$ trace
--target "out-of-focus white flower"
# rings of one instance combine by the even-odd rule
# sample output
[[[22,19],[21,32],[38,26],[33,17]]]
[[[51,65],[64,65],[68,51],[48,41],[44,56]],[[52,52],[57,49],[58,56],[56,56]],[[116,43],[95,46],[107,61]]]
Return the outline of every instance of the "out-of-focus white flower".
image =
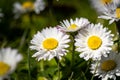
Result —
[[[8,77],[8,75],[14,72],[19,61],[20,62],[22,59],[22,55],[18,53],[19,52],[15,49],[8,48],[4,48],[0,50],[0,80],[2,80],[7,77]]]
[[[45,4],[43,0],[36,0],[34,4],[35,10],[35,11],[38,15],[40,12],[40,11],[44,10],[45,6]]]
[[[108,57],[106,57],[102,56],[100,61],[94,61],[91,65],[91,71],[94,75],[95,72],[95,76],[99,76],[100,79],[101,77],[101,80],[108,80],[109,79],[116,80],[116,76],[120,76],[120,52],[119,54],[111,51]]]
[[[0,18],[1,18],[4,16],[2,12],[1,13],[2,10],[0,8]],[[1,22],[1,19],[0,20]]]
[[[119,21],[120,19],[120,7],[119,9],[118,5],[114,4],[108,4],[105,8],[106,10],[97,18],[102,18],[108,20],[110,20],[109,23],[110,24],[114,22],[115,21]],[[120,2],[119,1],[119,3],[120,3]]]
[[[84,60],[92,59],[90,58],[94,59],[92,60],[101,59],[101,57],[102,55],[106,57],[107,57],[107,55],[112,48],[111,47],[113,44],[113,39],[112,41],[113,33],[112,35],[110,30],[109,32],[107,28],[103,28],[103,24],[102,26],[99,22],[98,24],[91,24],[87,27],[83,29],[78,32],[78,36],[77,34],[75,40],[76,51],[81,52],[80,55],[80,57],[86,59]]]
[[[91,6],[96,9],[97,12],[100,13],[104,12],[106,9],[106,7],[105,9],[106,5],[113,3],[115,4],[119,4],[119,0],[90,0],[91,2]]]
[[[61,59],[62,56],[66,55],[66,52],[69,51],[65,49],[69,47],[68,43],[70,42],[69,35],[66,34],[60,31],[55,27],[54,28],[50,27],[45,29],[44,29],[40,32],[38,32],[38,33],[34,35],[33,39],[31,40],[31,44],[33,44],[29,47],[33,50],[37,50],[38,51],[34,54],[33,55],[32,57],[36,57],[38,61],[42,59],[46,60],[50,60],[54,57],[58,57],[56,58]]]
[[[36,14],[38,14],[42,11],[44,10],[45,6],[45,2],[42,0],[36,0],[35,2],[27,1],[22,3],[22,4],[18,2],[14,3],[13,7],[14,6],[13,14],[14,12],[15,14],[15,18],[17,18],[22,14],[28,12],[35,11]]]
[[[120,18],[120,10],[119,6],[120,4],[120,0],[91,0],[92,6],[97,10],[99,15],[101,15],[97,18],[102,18],[108,20],[110,20],[109,23],[110,24],[114,22],[114,21],[118,21]]]
[[[74,19],[76,20],[70,19],[70,21],[66,20],[62,20],[64,21],[59,23],[61,23],[61,27],[60,27],[63,31],[68,32],[74,32],[79,30],[82,29],[82,28],[87,26],[90,22],[89,23],[88,19],[84,18],[78,18]]]

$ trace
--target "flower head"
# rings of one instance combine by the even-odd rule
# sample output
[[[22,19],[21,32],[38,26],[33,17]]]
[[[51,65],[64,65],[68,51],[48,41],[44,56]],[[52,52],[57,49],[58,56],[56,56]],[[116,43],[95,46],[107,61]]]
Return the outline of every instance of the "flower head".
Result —
[[[109,23],[110,24],[114,22],[114,21],[118,21],[120,18],[120,10],[119,6],[120,4],[120,0],[91,0],[93,6],[98,12],[100,16],[97,18],[102,18],[108,20],[110,20]]]
[[[106,10],[106,6],[109,4],[118,4],[119,2],[119,0],[90,0],[91,2],[92,7],[96,9],[96,10],[99,14],[105,11]]]
[[[109,23],[110,24],[114,22],[115,21],[116,21],[120,20],[120,9],[117,4],[112,4],[114,3],[106,5],[105,9],[106,8],[107,9],[103,12],[102,13],[98,18],[102,18],[108,20],[110,20]],[[120,4],[120,1],[119,2]]]
[[[21,61],[22,59],[22,55],[18,53],[19,52],[15,49],[8,48],[4,48],[0,50],[0,80],[4,79],[6,77],[10,74],[16,69],[17,63]]]
[[[110,30],[109,32],[107,28],[103,28],[103,24],[102,26],[99,22],[98,24],[91,24],[87,27],[83,29],[78,32],[78,36],[77,34],[75,40],[76,51],[81,52],[80,57],[85,59],[86,60],[90,59],[90,58],[94,59],[92,60],[101,59],[102,54],[103,56],[107,56],[107,52],[108,54],[109,52],[112,48],[111,47],[113,44],[112,37],[114,36],[110,33],[112,32]]]
[[[118,54],[114,52],[111,51],[108,57],[106,57],[102,56],[100,61],[94,61],[91,65],[91,72],[96,74],[94,75],[96,76],[100,76],[98,77],[103,79],[101,80],[108,80],[108,78],[116,80],[116,76],[120,76],[120,64],[119,60],[120,58],[120,54]],[[96,68],[96,72],[95,70]]]
[[[42,59],[46,60],[50,60],[54,57],[58,57],[56,58],[60,59],[62,58],[60,57],[65,55],[67,50],[65,49],[69,47],[70,46],[66,43],[70,42],[69,35],[66,34],[60,31],[55,27],[55,28],[50,27],[45,29],[44,29],[40,32],[38,32],[38,33],[34,35],[33,40],[32,38],[31,43],[32,45],[30,47],[31,49],[36,50],[38,51],[31,57],[37,57],[38,61]]]
[[[79,18],[74,19],[76,20],[70,19],[70,21],[66,20],[63,20],[63,22],[61,22],[61,29],[66,32],[74,32],[80,30],[81,28],[86,27],[89,23],[88,19],[82,18],[79,19]]]
[[[17,18],[22,14],[28,12],[35,11],[36,14],[38,14],[42,11],[44,10],[45,6],[45,4],[43,0],[36,0],[35,2],[27,1],[21,4],[18,2],[14,3],[14,8],[13,12],[15,13],[15,18]]]
[[[27,11],[31,11],[34,10],[34,3],[30,1],[27,1],[22,4],[22,8]]]
[[[3,16],[3,13],[1,13],[1,8],[0,11],[0,18],[4,17]],[[0,20],[1,22],[1,18]]]
[[[39,11],[43,11],[45,7],[45,2],[42,0],[36,0],[34,4],[35,10],[35,12],[38,14],[41,12]]]

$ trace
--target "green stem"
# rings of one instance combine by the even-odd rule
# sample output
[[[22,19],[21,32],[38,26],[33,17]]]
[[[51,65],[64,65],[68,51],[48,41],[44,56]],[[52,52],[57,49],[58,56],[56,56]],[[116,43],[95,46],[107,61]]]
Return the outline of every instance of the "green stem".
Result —
[[[28,80],[31,80],[31,74],[30,61],[30,52],[28,47]]]
[[[72,56],[71,60],[72,58],[71,63],[71,68],[73,69],[74,68],[75,56],[75,45],[74,47],[75,39],[74,41],[75,37],[75,33],[71,33],[72,41],[72,52],[71,50],[72,54]],[[70,80],[71,80],[74,74],[73,70],[69,79]]]
[[[75,45],[74,47],[75,39],[74,41],[75,37],[75,34],[73,34],[75,33],[71,34],[72,38],[72,52],[71,50],[72,54],[72,68],[74,66],[74,62],[75,52]]]
[[[70,78],[67,80],[72,80],[73,74],[73,73],[72,71]]]
[[[116,22],[114,23],[116,23],[116,27],[119,34],[119,38],[117,39],[120,39],[120,20]],[[118,54],[120,51],[120,40],[118,40]]]
[[[61,65],[59,60],[56,56],[55,58],[56,63],[57,61],[58,71],[58,80],[60,80],[60,67]]]
[[[87,73],[90,67],[91,61],[92,60],[88,60],[87,65],[88,66],[86,70],[85,71],[85,75]]]
[[[54,16],[53,11],[53,0],[48,0],[48,4],[49,12],[50,21],[52,24],[56,23],[55,15],[54,17],[53,14]]]
[[[19,49],[20,51],[22,47],[25,42],[26,37],[28,32],[28,30],[27,28],[24,32],[19,45]]]
[[[95,70],[91,79],[92,80],[93,80],[95,74],[98,67],[99,60],[98,62],[97,60],[97,66],[96,64]]]
[[[44,71],[44,62],[45,61],[41,60],[40,65],[40,71]]]
[[[60,63],[58,59],[58,80],[60,80]]]

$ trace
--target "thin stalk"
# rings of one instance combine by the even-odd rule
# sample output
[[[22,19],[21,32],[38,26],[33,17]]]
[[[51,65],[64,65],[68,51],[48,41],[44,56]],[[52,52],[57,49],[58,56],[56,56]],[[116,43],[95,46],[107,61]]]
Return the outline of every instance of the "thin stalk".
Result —
[[[97,66],[96,64],[95,70],[91,79],[92,80],[93,80],[95,74],[98,67],[99,60],[98,62],[97,60]]]
[[[41,60],[40,65],[40,71],[44,71],[44,62],[45,61]]]
[[[53,0],[48,0],[48,2],[49,14],[50,20],[52,24],[56,23],[55,15],[54,17],[53,14],[54,16],[53,11]]]
[[[75,39],[74,41],[75,37],[75,34],[74,33],[72,34],[71,32],[72,40],[72,52],[71,50],[72,54],[72,66],[74,66],[74,62],[75,52],[75,45],[74,47]]]
[[[117,30],[118,30],[119,36],[120,38],[120,20],[116,22],[115,22]]]
[[[60,63],[58,59],[58,80],[60,80]]]
[[[71,50],[72,54],[72,56],[71,60],[72,58],[71,63],[71,68],[73,69],[74,64],[75,60],[75,45],[74,47],[75,39],[74,41],[75,37],[75,33],[71,33],[72,41],[72,52]],[[72,78],[74,74],[73,70],[69,79],[70,80],[72,80]]]
[[[61,65],[59,60],[56,56],[55,58],[56,63],[57,61],[58,73],[58,80],[60,80],[60,67]]]
[[[73,74],[73,73],[72,71],[70,78],[67,80],[72,80]]]
[[[25,42],[26,37],[28,32],[28,30],[27,28],[24,32],[19,45],[19,50],[20,50]]]
[[[119,37],[117,38],[120,39],[120,20],[116,22],[114,23],[116,23],[116,27],[118,31],[119,35],[118,33]],[[118,54],[120,51],[120,41],[118,40]]]
[[[30,52],[28,47],[28,80],[31,80],[31,74],[30,61]]]
[[[87,73],[90,67],[91,61],[90,59],[87,64],[88,66],[86,70],[85,71],[85,75]]]

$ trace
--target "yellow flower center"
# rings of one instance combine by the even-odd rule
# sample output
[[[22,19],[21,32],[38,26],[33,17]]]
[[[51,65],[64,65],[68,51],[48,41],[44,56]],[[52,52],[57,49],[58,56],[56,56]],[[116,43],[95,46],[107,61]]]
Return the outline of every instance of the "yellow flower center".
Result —
[[[9,71],[10,67],[9,65],[3,62],[0,62],[0,76],[3,76],[4,75]]]
[[[108,71],[115,69],[117,64],[116,63],[114,60],[107,60],[101,63],[101,69],[107,72]]]
[[[108,4],[112,2],[112,0],[102,0],[100,1],[104,4]]]
[[[34,8],[34,4],[32,2],[28,1],[27,1],[22,4],[22,8],[25,9],[33,10]]]
[[[56,48],[58,45],[58,41],[56,39],[52,38],[48,38],[44,40],[43,43],[43,47],[48,50],[52,50]]]
[[[102,42],[102,41],[99,37],[95,36],[90,36],[92,37],[89,37],[87,44],[89,45],[87,46],[93,50],[97,49],[101,46]]]
[[[68,27],[68,30],[76,30],[77,26],[76,24],[70,24],[72,25]]]
[[[116,11],[116,17],[119,18],[120,18],[120,8],[117,8]]]

